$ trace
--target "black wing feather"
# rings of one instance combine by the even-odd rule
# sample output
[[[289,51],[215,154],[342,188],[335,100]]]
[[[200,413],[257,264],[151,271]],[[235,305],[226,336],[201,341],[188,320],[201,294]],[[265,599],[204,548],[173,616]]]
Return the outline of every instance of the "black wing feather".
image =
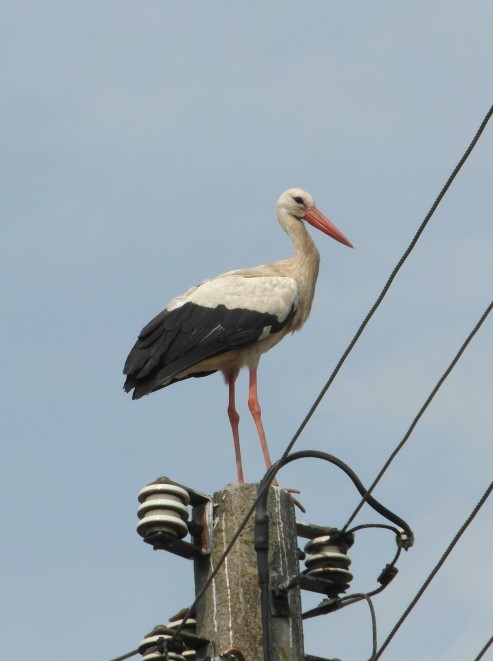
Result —
[[[240,308],[230,309],[223,305],[211,308],[188,302],[178,308],[161,312],[144,327],[139,336],[125,363],[124,372],[127,377],[123,388],[128,392],[134,389],[133,397],[137,398],[175,382],[179,374],[208,358],[211,358],[227,351],[247,346],[256,342],[266,327],[271,325],[271,333],[278,332],[289,322],[295,311],[295,306],[281,323],[275,315]],[[199,373],[204,376],[213,372]]]

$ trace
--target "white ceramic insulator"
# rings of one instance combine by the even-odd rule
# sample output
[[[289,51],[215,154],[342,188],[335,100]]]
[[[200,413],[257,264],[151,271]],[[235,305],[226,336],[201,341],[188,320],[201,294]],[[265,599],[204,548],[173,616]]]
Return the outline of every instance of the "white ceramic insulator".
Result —
[[[174,496],[176,499],[188,505],[190,502],[190,497],[187,491],[180,486],[167,483],[153,483],[143,488],[139,493],[139,501],[143,502],[149,495],[163,493],[170,498]]]
[[[185,661],[185,657],[178,653],[170,651],[168,651],[167,656],[156,651],[154,651],[148,654],[145,653],[148,648],[156,646],[159,640],[167,640],[172,638],[164,634],[157,634],[159,635],[150,636],[144,639],[140,644],[138,649],[143,658],[144,661],[165,661],[166,657],[170,661]]]
[[[310,556],[306,559],[305,564],[307,568],[319,563],[327,563],[331,564],[333,560],[334,561],[342,563],[348,567],[351,563],[350,559],[347,555],[336,552],[327,551],[323,551],[323,552]]]
[[[139,500],[141,504],[138,511],[138,516],[140,520],[137,530],[141,536],[146,537],[153,533],[160,532],[166,532],[181,539],[187,535],[188,529],[186,522],[190,516],[187,506],[191,501],[188,492],[179,486],[165,483],[154,483],[143,488],[139,494]]]
[[[188,631],[193,630],[195,633],[197,621],[192,618],[188,618],[185,625],[183,629],[184,631]],[[178,628],[181,624],[183,620],[182,619],[176,620],[172,622],[167,622],[166,627],[173,630]]]
[[[305,561],[306,573],[312,576],[329,580],[333,580],[342,579],[349,583],[354,576],[346,569],[351,565],[351,560],[345,553],[341,553],[341,548],[335,544],[329,535],[315,538],[311,540],[306,544],[304,549],[308,556]]]

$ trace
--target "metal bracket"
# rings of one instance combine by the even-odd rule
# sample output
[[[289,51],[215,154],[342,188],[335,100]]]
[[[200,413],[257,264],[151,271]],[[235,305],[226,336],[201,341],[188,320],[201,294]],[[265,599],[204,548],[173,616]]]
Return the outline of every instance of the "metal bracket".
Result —
[[[291,579],[282,581],[282,579],[276,573],[272,572],[270,575],[270,588],[271,614],[275,617],[282,617],[289,618],[291,614],[289,602],[289,588],[294,586],[296,583],[290,584]]]
[[[165,550],[173,553],[187,559],[191,559],[208,556],[209,552],[191,543],[179,539],[169,533],[160,531],[150,535],[147,537],[143,538],[143,541],[152,546],[154,550]]]
[[[274,573],[270,574],[270,598],[271,614],[275,617],[290,617],[289,592],[292,588],[299,586],[303,590],[327,595],[329,599],[323,602],[325,606],[329,602],[335,606],[322,612],[330,612],[330,610],[337,610],[339,600],[336,596],[341,592],[340,587],[330,580],[310,576],[303,574],[299,574],[283,579]]]

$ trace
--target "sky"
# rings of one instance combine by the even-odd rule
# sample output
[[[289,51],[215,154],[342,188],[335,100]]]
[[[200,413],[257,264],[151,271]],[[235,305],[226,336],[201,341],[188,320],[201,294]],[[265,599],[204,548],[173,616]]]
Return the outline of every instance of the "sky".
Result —
[[[282,190],[303,187],[355,246],[354,252],[320,234],[314,237],[323,258],[310,322],[261,359],[258,390],[272,455],[280,457],[492,103],[493,7],[490,1],[421,0],[411,3],[315,0],[259,2],[78,1],[2,2],[0,24],[1,128],[0,216],[2,461],[0,467],[2,518],[0,622],[2,657],[107,661],[135,648],[147,632],[194,599],[192,564],[175,556],[153,552],[136,534],[137,493],[160,474],[210,495],[236,479],[225,388],[220,374],[176,385],[135,403],[122,391],[122,367],[140,329],[172,299],[192,285],[220,273],[288,257],[293,249],[275,221],[274,206]],[[349,464],[366,485],[371,482],[492,298],[493,267],[492,186],[493,125],[488,127],[295,447],[328,451]],[[412,525],[416,546],[401,557],[398,578],[374,601],[381,644],[491,481],[493,412],[491,404],[492,318],[486,321],[375,491],[376,498]],[[491,497],[381,658],[391,661],[473,660],[491,635]],[[340,527],[359,501],[351,482],[330,465],[307,460],[293,463],[279,475],[281,484],[298,487],[307,512],[299,520]],[[366,603],[304,623],[305,653],[357,661],[371,656],[371,623]],[[395,555],[392,534],[361,531],[351,552],[354,591],[373,590],[382,567]],[[246,480],[259,483],[265,471],[247,404],[247,378],[241,374],[237,387]],[[357,523],[382,521],[368,506],[358,516]],[[318,596],[302,595],[306,610],[318,603]]]

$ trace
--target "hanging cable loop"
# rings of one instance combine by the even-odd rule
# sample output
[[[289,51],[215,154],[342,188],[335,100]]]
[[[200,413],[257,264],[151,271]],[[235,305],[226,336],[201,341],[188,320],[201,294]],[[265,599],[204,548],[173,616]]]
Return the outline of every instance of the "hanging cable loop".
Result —
[[[269,517],[267,509],[268,487],[279,470],[287,464],[302,458],[312,458],[325,460],[341,469],[346,473],[362,496],[367,495],[367,491],[358,477],[350,467],[337,457],[321,451],[308,450],[294,453],[283,457],[270,467],[259,485],[254,528],[254,547],[257,553],[258,571],[260,590],[264,661],[271,661],[269,612],[270,596],[270,573],[268,556],[269,546]],[[345,554],[353,539],[352,534],[344,531],[335,531],[312,541],[312,546],[308,546],[307,551],[313,550],[317,551],[315,561],[307,566],[307,572],[317,570],[317,578],[320,578],[320,569],[326,574],[331,574],[331,579],[327,582],[330,587],[327,593],[330,598],[322,603],[329,603],[330,610],[335,610],[342,601],[337,599],[337,595],[348,587],[351,575],[348,570],[349,560]],[[406,522],[384,506],[372,496],[367,496],[367,504],[397,526],[402,533],[404,548],[409,548],[413,545],[414,537],[412,530]],[[340,543],[345,540],[345,547],[338,546],[338,551],[345,549],[343,553],[337,552],[334,547],[338,541]],[[384,589],[385,585],[381,584],[374,594]],[[334,566],[334,561],[338,562],[339,566]],[[312,614],[303,614],[309,618]]]
[[[267,516],[267,500],[268,490],[263,488],[265,484],[269,484],[280,469],[293,461],[304,458],[310,458],[321,459],[333,464],[342,470],[352,481],[361,496],[365,496],[367,491],[363,484],[354,471],[344,462],[333,455],[322,451],[312,450],[306,450],[293,453],[275,462],[265,475],[259,486],[259,493],[262,494],[257,506],[257,512],[256,519],[260,523],[263,517]],[[407,549],[413,546],[414,539],[414,535],[410,527],[405,521],[383,505],[372,496],[370,494],[366,499],[367,504],[385,518],[395,524],[401,531],[400,535],[402,547]]]

